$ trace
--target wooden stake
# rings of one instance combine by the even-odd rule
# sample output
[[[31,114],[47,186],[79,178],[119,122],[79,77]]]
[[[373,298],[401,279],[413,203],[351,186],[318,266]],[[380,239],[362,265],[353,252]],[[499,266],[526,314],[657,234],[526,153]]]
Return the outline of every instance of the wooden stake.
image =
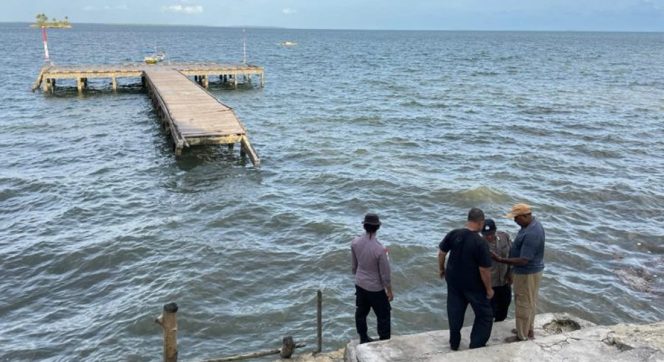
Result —
[[[317,293],[317,348],[316,353],[320,353],[322,350],[322,294],[321,290],[318,290]]]
[[[178,311],[178,307],[176,303],[168,303],[163,306],[163,314],[154,321],[162,326],[164,336],[164,362],[176,362],[178,353],[177,348],[177,327],[176,312]]]
[[[209,87],[209,80],[207,75],[204,75],[203,78],[203,84],[204,88],[208,89]]]
[[[116,77],[112,77],[112,90],[115,91],[117,90],[117,81]]]
[[[77,78],[77,89],[79,93],[82,93],[83,89],[83,78]]]

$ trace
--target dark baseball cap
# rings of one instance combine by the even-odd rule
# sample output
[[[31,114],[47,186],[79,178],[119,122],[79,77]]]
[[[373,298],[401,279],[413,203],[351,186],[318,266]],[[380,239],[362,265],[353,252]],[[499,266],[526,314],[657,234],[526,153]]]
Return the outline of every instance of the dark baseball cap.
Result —
[[[482,230],[483,233],[491,233],[496,231],[497,229],[496,225],[493,219],[486,219]]]

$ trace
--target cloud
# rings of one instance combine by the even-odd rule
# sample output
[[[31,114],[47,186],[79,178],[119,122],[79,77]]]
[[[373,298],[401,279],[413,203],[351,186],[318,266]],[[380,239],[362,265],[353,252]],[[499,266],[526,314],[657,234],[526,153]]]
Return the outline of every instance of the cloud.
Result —
[[[282,13],[286,15],[291,15],[296,13],[298,11],[295,9],[287,8],[283,8],[285,9],[282,9]]]
[[[89,5],[84,6],[83,9],[85,11],[124,11],[129,10],[129,7],[125,4],[121,4],[117,5],[112,5],[114,6],[108,5],[100,6],[100,7]]]
[[[173,4],[175,5],[171,5],[162,7],[162,11],[169,12],[177,13],[192,14],[199,14],[203,12],[203,6],[201,5],[191,5]]]

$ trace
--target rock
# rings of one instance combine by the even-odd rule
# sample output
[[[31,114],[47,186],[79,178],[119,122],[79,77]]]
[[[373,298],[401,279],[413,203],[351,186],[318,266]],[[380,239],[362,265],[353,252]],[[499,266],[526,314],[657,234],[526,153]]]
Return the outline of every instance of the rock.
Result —
[[[597,326],[592,323],[568,314],[540,314],[535,319],[535,339],[523,342],[505,343],[505,339],[513,335],[514,320],[495,323],[491,337],[486,347],[472,350],[467,349],[471,327],[462,328],[462,341],[460,350],[456,352],[450,350],[448,341],[449,331],[435,331],[406,336],[397,336],[388,341],[383,341],[359,345],[354,342],[349,343],[345,355],[347,362],[401,361],[559,361],[563,360],[580,361],[664,361],[664,322],[645,325],[620,324],[613,326]]]

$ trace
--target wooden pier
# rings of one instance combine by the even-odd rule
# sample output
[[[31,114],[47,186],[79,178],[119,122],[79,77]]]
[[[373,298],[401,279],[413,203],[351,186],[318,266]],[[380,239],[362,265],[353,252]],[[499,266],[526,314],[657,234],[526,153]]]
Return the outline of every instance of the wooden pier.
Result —
[[[141,64],[90,66],[75,67],[71,66],[49,66],[42,68],[32,90],[41,88],[45,92],[55,92],[57,82],[61,80],[75,80],[78,91],[82,92],[88,88],[89,79],[110,79],[111,90],[115,91],[118,87],[118,79],[125,78],[139,79],[149,94],[156,109],[173,140],[175,154],[179,156],[184,148],[199,145],[228,145],[231,150],[237,142],[241,147],[241,156],[248,156],[255,166],[259,166],[260,160],[249,140],[245,127],[239,120],[232,109],[218,100],[206,90],[210,84],[210,80],[217,76],[222,85],[237,87],[239,82],[252,83],[252,79],[256,77],[261,88],[264,84],[263,68],[250,65],[228,65],[212,63],[180,63],[152,65]]]

